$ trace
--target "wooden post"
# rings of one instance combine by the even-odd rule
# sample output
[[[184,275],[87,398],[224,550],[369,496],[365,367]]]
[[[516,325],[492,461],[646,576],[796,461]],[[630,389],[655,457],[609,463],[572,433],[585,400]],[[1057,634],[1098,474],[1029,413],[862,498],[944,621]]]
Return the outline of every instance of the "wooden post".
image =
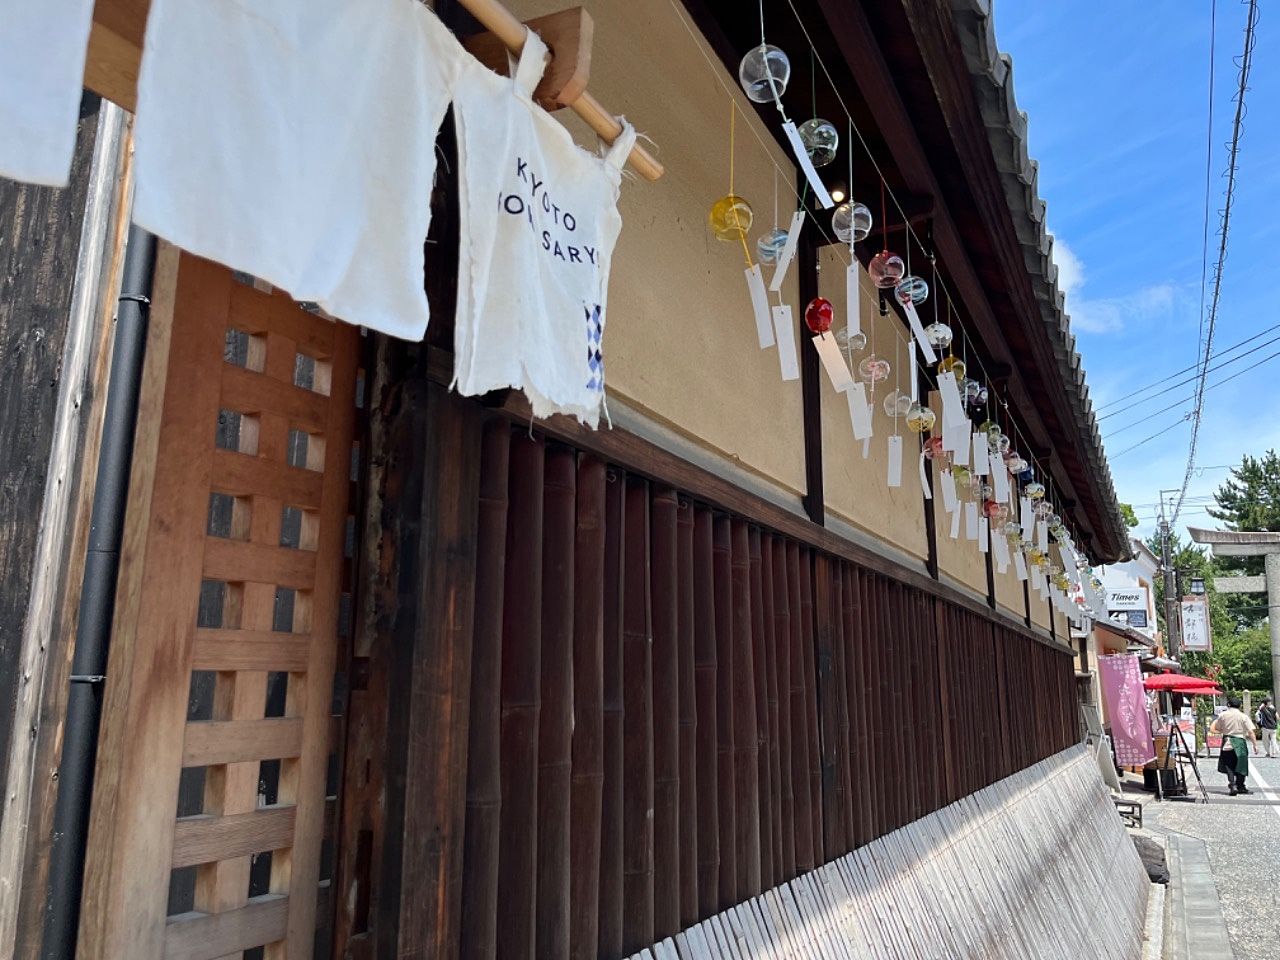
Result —
[[[510,462],[509,511],[502,648],[501,797],[497,938],[498,956],[515,960],[535,956],[537,918],[538,756],[540,689],[543,515],[545,451],[543,440],[516,433],[511,440]]]
[[[570,787],[573,720],[574,545],[576,517],[576,457],[571,449],[555,445],[547,451],[544,491],[542,557],[541,678],[538,759],[536,926],[536,956],[548,960],[568,957],[570,914]]]
[[[840,821],[838,789],[837,747],[838,743],[835,689],[835,662],[833,608],[833,573],[831,559],[822,553],[814,553],[813,560],[814,623],[813,645],[816,649],[816,672],[820,733],[818,741],[820,778],[818,794],[824,815],[822,819],[824,828],[823,847],[830,852],[839,850],[837,826]]]
[[[850,722],[847,687],[849,650],[844,617],[844,602],[846,578],[849,574],[847,565],[835,559],[830,566],[832,579],[831,598],[831,619],[834,627],[832,677],[834,691],[837,735],[835,747],[835,760],[837,768],[836,797],[837,809],[829,814],[838,824],[834,846],[828,847],[828,858],[845,853],[853,846],[852,773],[850,761]],[[923,746],[924,753],[929,750],[929,746]]]
[[[623,794],[624,829],[623,844],[623,951],[630,954],[651,944],[654,939],[654,777],[652,629],[650,614],[649,521],[649,492],[647,482],[634,477],[627,482],[625,513],[625,569],[623,611],[623,680],[625,783]]]
[[[803,690],[810,781],[809,812],[812,819],[812,835],[814,867],[824,862],[823,833],[822,772],[817,713],[817,680],[815,658],[812,575],[813,571],[812,551],[804,547],[800,553],[801,616],[802,620]]]
[[[467,807],[463,864],[463,886],[460,943],[461,954],[468,957],[495,958],[501,797],[500,755],[502,631],[511,426],[503,419],[495,418],[486,424],[482,444],[477,531],[477,552],[468,761]]]
[[[717,675],[717,752],[720,852],[718,894],[719,909],[723,910],[737,902],[738,884],[738,860],[741,852],[737,848],[737,841],[734,763],[734,716],[732,595],[730,587],[732,571],[730,522],[727,516],[715,516],[713,536],[713,593],[715,612]]]
[[[750,578],[749,598],[751,609],[752,673],[754,681],[754,698],[756,713],[757,773],[756,779],[759,801],[760,886],[764,889],[769,889],[776,885],[773,853],[773,796],[771,785],[767,645],[765,623],[761,534],[759,528],[752,527],[749,532]]]
[[[678,649],[679,688],[679,837],[681,928],[692,926],[700,917],[698,902],[698,806],[697,745],[697,702],[695,652],[694,533],[694,510],[690,501],[684,499],[679,503],[677,531]]]
[[[622,953],[623,929],[624,818],[623,813],[624,754],[623,653],[623,587],[625,567],[625,474],[611,468],[606,475],[605,508],[605,560],[603,584],[604,609],[603,614],[603,770],[599,899],[599,955],[616,957]]]
[[[782,807],[778,661],[777,654],[775,596],[775,578],[777,574],[774,568],[775,538],[769,534],[763,534],[761,541],[761,578],[760,595],[762,603],[768,734],[768,794],[770,798],[770,827],[772,872],[767,884],[770,889],[787,879],[782,851],[783,817]]]
[[[775,623],[774,641],[778,678],[779,720],[778,737],[780,760],[779,767],[781,820],[782,876],[787,880],[797,874],[795,795],[793,763],[794,741],[792,731],[791,651],[792,645],[791,637],[789,547],[782,538],[774,538],[772,545],[773,557],[773,584]]]
[[[811,793],[812,785],[809,775],[809,746],[805,688],[806,673],[803,648],[809,638],[804,629],[801,572],[801,550],[795,543],[788,543],[786,561],[790,616],[789,624],[790,710],[792,752],[792,776],[794,795],[793,828],[795,835],[795,868],[797,872],[807,872],[815,867]]]
[[[850,838],[851,847],[859,847],[869,842],[872,835],[870,780],[873,772],[869,760],[867,679],[865,610],[862,605],[863,573],[855,566],[849,564],[845,584],[844,613],[848,651],[848,688],[852,730],[850,748],[850,765],[856,776],[856,787],[852,799],[854,807],[854,832]]]
[[[603,673],[606,467],[599,459],[583,456],[578,464],[576,533],[574,550],[575,582],[573,689],[572,781],[570,839],[571,878],[570,887],[570,956],[576,960],[595,960],[599,951],[599,907],[603,769]]]
[[[654,802],[653,814],[654,852],[654,943],[673,935],[681,930],[679,800],[680,786],[677,543],[677,499],[675,491],[668,488],[657,488],[652,499],[652,538],[651,561],[652,616],[653,726]]]
[[[752,646],[752,626],[749,539],[746,523],[736,518],[731,521],[731,582],[734,709],[734,761],[736,826],[735,845],[738,858],[737,894],[735,904],[762,892],[760,863],[761,857],[760,813],[758,770],[759,747]]]
[[[694,644],[697,723],[696,730],[697,782],[698,907],[699,916],[708,917],[719,910],[719,859],[720,855],[718,749],[718,690],[717,645],[714,599],[713,517],[709,510],[699,507],[694,509],[693,552]]]

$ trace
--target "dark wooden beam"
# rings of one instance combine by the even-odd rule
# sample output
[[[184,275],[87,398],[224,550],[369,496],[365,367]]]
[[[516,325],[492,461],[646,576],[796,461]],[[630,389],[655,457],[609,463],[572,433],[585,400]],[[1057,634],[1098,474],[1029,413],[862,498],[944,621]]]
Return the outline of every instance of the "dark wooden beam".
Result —
[[[812,241],[813,231],[806,231],[802,236],[797,261],[799,288],[799,310],[802,316],[798,317],[802,399],[802,432],[804,443],[806,490],[803,501],[809,520],[820,526],[825,525],[825,500],[822,438],[821,371],[817,352],[810,343],[812,335],[802,319],[805,306],[819,294],[817,248]]]

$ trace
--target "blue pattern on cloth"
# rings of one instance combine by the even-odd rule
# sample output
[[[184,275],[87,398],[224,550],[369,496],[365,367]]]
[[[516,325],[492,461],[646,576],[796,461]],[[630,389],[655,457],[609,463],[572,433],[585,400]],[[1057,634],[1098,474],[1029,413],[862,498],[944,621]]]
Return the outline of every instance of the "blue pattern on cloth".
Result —
[[[587,389],[603,393],[604,385],[604,364],[601,349],[603,326],[601,319],[601,308],[599,304],[592,306],[584,306],[587,334],[587,357],[590,375],[586,384]]]

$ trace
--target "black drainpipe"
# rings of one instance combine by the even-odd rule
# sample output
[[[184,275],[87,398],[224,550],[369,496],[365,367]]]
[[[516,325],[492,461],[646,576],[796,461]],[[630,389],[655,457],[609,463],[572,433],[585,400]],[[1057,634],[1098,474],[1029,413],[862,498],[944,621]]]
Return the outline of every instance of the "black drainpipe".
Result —
[[[133,448],[149,314],[156,241],[154,236],[131,224],[125,254],[114,341],[71,674],[52,839],[41,960],[71,960],[75,957],[96,754]]]

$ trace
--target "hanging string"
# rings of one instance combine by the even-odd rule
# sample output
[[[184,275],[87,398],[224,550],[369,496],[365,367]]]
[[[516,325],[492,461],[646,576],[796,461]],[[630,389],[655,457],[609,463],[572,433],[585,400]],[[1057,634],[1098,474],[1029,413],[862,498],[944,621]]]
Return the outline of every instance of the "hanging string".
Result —
[[[729,194],[736,199],[734,187],[735,179],[735,159],[736,103],[730,98],[730,171]],[[734,224],[741,242],[748,269],[753,265],[749,248],[746,241],[746,229],[742,224],[739,214],[738,204],[733,202],[731,208]]]

